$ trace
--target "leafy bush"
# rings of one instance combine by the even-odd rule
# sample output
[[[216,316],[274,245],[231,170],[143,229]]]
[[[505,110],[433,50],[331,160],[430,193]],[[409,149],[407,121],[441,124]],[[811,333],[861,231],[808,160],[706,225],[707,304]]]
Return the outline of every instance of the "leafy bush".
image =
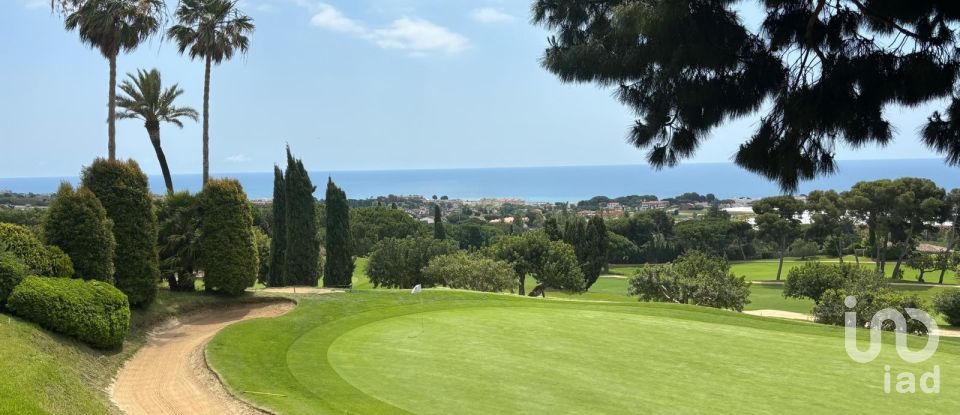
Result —
[[[0,251],[0,309],[2,309],[14,288],[27,276],[28,270],[26,266],[13,255],[7,252]]]
[[[819,304],[822,296],[827,290],[849,288],[870,291],[886,288],[886,281],[883,276],[874,270],[850,264],[829,264],[817,262],[809,262],[790,270],[784,285],[783,295],[787,298],[808,298]]]
[[[58,278],[27,277],[14,290],[8,300],[8,309],[15,314],[56,332],[76,338],[97,348],[113,348],[121,345],[129,329],[131,314],[127,298],[122,292],[110,285],[99,281],[88,281]]]
[[[49,276],[52,275],[53,267],[49,252],[43,244],[28,228],[14,224],[0,223],[0,250],[6,250],[18,258],[32,273]]]
[[[191,292],[195,290],[196,274],[199,268],[199,254],[198,239],[200,223],[199,207],[196,197],[187,192],[168,193],[164,198],[157,201],[157,214],[159,226],[158,239],[160,271],[163,278],[167,280],[169,288],[173,291]]]
[[[807,257],[816,256],[819,252],[820,248],[816,242],[803,240],[804,239],[798,239],[789,246],[789,255],[806,259]]]
[[[448,240],[442,241],[429,237],[407,237],[402,239],[392,238],[385,239],[376,244],[370,258],[367,269],[367,273],[374,287],[403,288],[410,288],[418,284],[425,286],[433,286],[441,281],[434,278],[428,278],[421,272],[433,258],[457,252],[457,243]]]
[[[112,223],[107,217],[106,211],[101,203],[91,191],[82,187],[75,191],[69,183],[63,183],[49,208],[47,217],[43,224],[44,234],[47,243],[57,246],[68,254],[79,277],[85,279],[93,279],[113,283],[114,265],[114,255],[116,244],[112,229]]]
[[[128,296],[131,306],[144,306],[152,303],[156,296],[159,277],[159,265],[157,241],[158,237],[158,227],[151,194],[149,190],[147,177],[134,160],[126,161],[98,159],[82,171],[82,185],[93,192],[106,210],[107,215],[113,222],[113,233],[116,243],[114,260],[115,270],[114,277],[115,285]]]
[[[468,254],[462,250],[452,254],[440,256],[432,259],[422,272],[425,280],[437,281],[451,288],[490,292],[513,291],[517,283],[517,277],[513,269],[508,263],[496,260],[476,254]]]
[[[813,312],[816,322],[841,326],[845,324],[846,312],[856,312],[856,327],[867,327],[875,314],[882,309],[891,308],[904,315],[907,320],[907,333],[922,335],[927,334],[927,327],[919,321],[912,318],[905,312],[905,308],[924,309],[926,304],[916,295],[887,289],[875,290],[864,290],[860,288],[853,289],[829,290],[823,295],[820,303],[814,307]],[[846,307],[845,300],[849,296],[853,296],[857,301],[855,307],[851,308]],[[892,331],[896,328],[892,321],[887,321],[882,325],[881,330]]]
[[[247,197],[238,181],[233,179],[209,180],[198,198],[201,215],[201,224],[199,241],[200,263],[204,271],[204,283],[207,290],[217,291],[230,295],[239,295],[247,288],[255,284],[259,270],[258,252],[254,242],[253,221]]]
[[[47,246],[46,250],[51,263],[51,271],[49,276],[57,278],[72,278],[75,274],[75,270],[71,258],[59,248],[55,246]]]
[[[948,323],[953,326],[960,326],[960,290],[952,290],[943,292],[934,297],[933,302],[934,309],[945,317]]]
[[[641,301],[666,302],[697,305],[742,311],[744,306],[749,303],[750,284],[742,277],[737,277],[731,272],[728,262],[722,258],[696,251],[691,251],[682,255],[671,264],[648,266],[639,269],[637,275],[629,280],[629,294],[638,296]]]
[[[573,247],[567,243],[560,241],[552,241],[549,245],[541,267],[534,275],[535,279],[546,287],[574,293],[581,293],[587,290],[587,284]]]

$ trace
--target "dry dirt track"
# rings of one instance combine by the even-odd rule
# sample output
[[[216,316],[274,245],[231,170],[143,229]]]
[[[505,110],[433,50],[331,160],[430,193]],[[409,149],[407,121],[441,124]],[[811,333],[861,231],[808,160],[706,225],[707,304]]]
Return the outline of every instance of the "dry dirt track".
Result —
[[[132,357],[119,372],[111,390],[111,396],[116,405],[126,413],[132,415],[175,414],[179,415],[196,414],[260,414],[264,413],[232,397],[206,365],[204,354],[204,346],[218,331],[235,322],[256,318],[280,316],[295,306],[288,302],[238,305],[230,308],[209,310],[181,317],[170,322],[152,333],[147,344]]]

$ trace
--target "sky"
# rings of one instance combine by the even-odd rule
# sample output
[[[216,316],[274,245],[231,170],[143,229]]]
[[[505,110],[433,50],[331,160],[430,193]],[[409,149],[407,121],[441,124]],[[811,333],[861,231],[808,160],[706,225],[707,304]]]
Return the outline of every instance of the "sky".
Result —
[[[644,163],[644,152],[626,144],[626,134],[635,117],[612,97],[612,91],[589,84],[564,84],[538,65],[550,32],[530,24],[529,0],[241,0],[241,9],[256,20],[249,53],[213,68],[211,94],[211,170],[218,173],[270,171],[274,163],[285,162],[284,145],[288,143],[310,171],[635,164]],[[64,31],[61,17],[50,12],[48,0],[1,0],[0,29],[6,39],[0,53],[0,177],[72,176],[96,157],[106,155],[108,64],[99,53],[81,44],[76,33]],[[203,64],[178,54],[175,45],[156,37],[118,60],[119,78],[138,69],[159,68],[166,86],[176,83],[186,91],[179,104],[202,108]],[[944,105],[936,103],[912,109],[892,107],[887,112],[897,129],[897,140],[886,148],[838,149],[838,159],[937,158],[918,141],[918,129],[932,111]],[[162,143],[173,174],[201,172],[201,127],[189,121],[182,130],[168,124],[162,126]],[[759,115],[731,121],[715,131],[689,162],[727,162],[756,125]],[[160,172],[141,120],[118,120],[118,157],[137,159],[148,174]],[[749,23],[756,20],[747,8],[743,18]]]

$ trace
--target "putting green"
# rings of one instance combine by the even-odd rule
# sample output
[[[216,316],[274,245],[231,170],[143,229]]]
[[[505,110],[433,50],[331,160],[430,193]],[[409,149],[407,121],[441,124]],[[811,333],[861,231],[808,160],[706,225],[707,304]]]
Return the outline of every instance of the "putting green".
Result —
[[[960,407],[960,346],[945,340],[932,360],[912,366],[899,359],[888,335],[880,358],[869,364],[854,363],[844,352],[842,329],[807,323],[766,319],[695,307],[660,304],[608,304],[522,299],[506,296],[426,291],[419,297],[397,292],[358,292],[302,301],[297,310],[279,319],[243,323],[230,327],[215,338],[207,352],[210,361],[231,388],[252,402],[285,414],[342,413],[486,414],[491,413],[553,414],[564,413],[888,413],[892,412],[941,413],[943,408]],[[918,375],[940,365],[941,393],[935,395],[883,393],[884,365]],[[918,350],[924,339],[911,338],[910,347]]]

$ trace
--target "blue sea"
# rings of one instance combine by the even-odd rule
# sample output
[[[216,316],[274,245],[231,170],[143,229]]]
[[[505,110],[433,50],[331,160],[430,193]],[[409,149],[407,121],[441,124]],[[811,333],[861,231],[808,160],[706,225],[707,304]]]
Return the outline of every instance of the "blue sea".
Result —
[[[323,198],[328,175],[347,192],[348,198],[357,199],[389,195],[446,195],[451,198],[472,199],[495,197],[521,198],[531,202],[576,201],[600,195],[613,197],[636,194],[652,194],[662,198],[675,196],[685,192],[714,193],[718,198],[762,197],[781,193],[777,185],[728,163],[687,163],[677,167],[658,171],[645,165],[539,167],[361,171],[313,171],[311,176],[317,188],[316,197]],[[940,159],[913,159],[909,160],[874,160],[840,161],[837,174],[801,184],[798,195],[817,189],[847,190],[858,181],[909,176],[929,178],[948,190],[960,186],[960,168],[946,166]],[[78,177],[0,178],[0,189],[18,192],[53,193],[62,180],[77,183]],[[213,174],[218,177],[233,177],[240,180],[251,199],[272,198],[273,172]],[[201,174],[173,176],[175,188],[197,191],[201,188]],[[150,185],[156,193],[163,193],[163,179],[159,176],[150,176]]]

